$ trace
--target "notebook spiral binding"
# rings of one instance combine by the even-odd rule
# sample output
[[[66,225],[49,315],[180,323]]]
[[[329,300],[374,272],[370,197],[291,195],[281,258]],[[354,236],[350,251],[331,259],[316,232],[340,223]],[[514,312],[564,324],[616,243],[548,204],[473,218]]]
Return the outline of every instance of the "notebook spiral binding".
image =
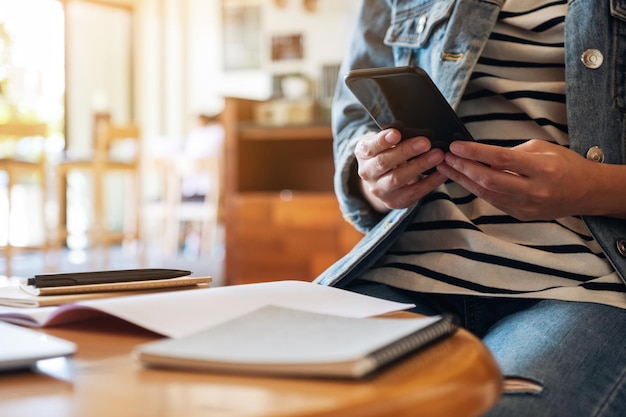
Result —
[[[406,336],[394,343],[372,352],[368,355],[374,362],[380,366],[385,365],[393,361],[397,360],[418,349],[423,348],[436,341],[453,333],[458,327],[456,317],[451,314],[444,314],[441,319],[435,322],[415,333]]]

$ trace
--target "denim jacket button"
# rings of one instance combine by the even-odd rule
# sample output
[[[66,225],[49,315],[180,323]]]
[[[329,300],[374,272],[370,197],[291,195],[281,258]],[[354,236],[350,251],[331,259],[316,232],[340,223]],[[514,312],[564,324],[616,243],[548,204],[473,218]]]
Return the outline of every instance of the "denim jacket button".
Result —
[[[617,240],[616,245],[618,252],[624,257],[626,257],[626,239],[622,238]]]
[[[424,30],[426,28],[426,24],[428,19],[428,15],[426,14],[422,14],[418,20],[417,24],[416,33],[421,34]]]
[[[596,162],[603,163],[604,161],[604,153],[602,149],[598,146],[593,146],[587,151],[586,158],[589,160]]]
[[[584,51],[581,57],[581,60],[586,67],[590,69],[596,69],[600,67],[603,63],[603,54],[599,50],[595,49],[589,49]]]

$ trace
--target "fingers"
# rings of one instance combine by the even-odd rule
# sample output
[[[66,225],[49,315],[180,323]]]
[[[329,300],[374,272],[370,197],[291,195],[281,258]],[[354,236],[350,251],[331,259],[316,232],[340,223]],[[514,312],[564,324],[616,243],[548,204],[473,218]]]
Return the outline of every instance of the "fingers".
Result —
[[[399,131],[393,129],[389,129],[376,134],[367,136],[361,139],[357,145],[354,154],[361,159],[369,159],[395,146],[400,142],[401,138]]]
[[[359,142],[354,151],[358,164],[358,174],[362,181],[362,185],[366,196],[371,196],[377,207],[379,203],[388,208],[398,208],[407,207],[446,181],[446,177],[436,172],[424,177],[423,173],[433,168],[444,161],[444,152],[439,149],[431,149],[431,144],[427,137],[419,137],[411,138],[401,141],[400,133],[394,129],[389,129],[378,134],[362,138]]]
[[[411,184],[407,185],[401,189],[399,191],[394,197],[387,202],[388,207],[394,209],[407,207],[424,197],[446,181],[448,179],[436,171],[433,172],[433,173]]]
[[[410,160],[429,151],[431,147],[430,141],[425,137],[411,138],[400,142],[401,137],[399,132],[394,129],[388,129],[378,134],[366,137],[360,140],[355,149],[354,153],[359,162],[360,170],[359,175],[363,174],[362,178],[367,179],[373,179],[383,175],[389,171],[405,164]]]
[[[393,190],[415,183],[421,178],[423,173],[433,168],[444,160],[444,155],[442,151],[438,149],[434,149],[399,166],[384,175],[379,179],[379,185],[383,188]]]
[[[440,173],[478,197],[488,200],[494,199],[496,194],[519,194],[525,185],[521,177],[516,174],[506,171],[497,170],[475,162],[462,159],[448,153],[445,157],[445,164],[438,165],[437,169]]]
[[[443,152],[437,148],[427,153],[389,171],[380,177],[370,181],[365,180],[368,194],[375,198],[387,208],[391,209],[407,207],[415,202],[445,182],[447,178],[436,171],[426,176],[421,175],[423,172],[442,162],[444,157]]]
[[[519,152],[519,149],[509,148],[475,143],[475,142],[457,141],[450,144],[450,152],[451,154],[450,161],[453,161],[453,155],[466,160],[470,160],[482,163],[492,168],[504,171],[508,171],[522,175],[526,175],[532,172],[534,164],[534,157],[527,152]]]
[[[512,148],[500,148],[483,144],[466,142],[456,142],[450,145],[450,153],[445,154],[445,163],[437,165],[437,172],[460,185],[473,194],[512,216],[521,220],[551,219],[578,214],[585,212],[586,191],[595,186],[589,186],[587,181],[589,169],[587,164],[594,164],[567,147],[541,140],[530,140]]]
[[[551,218],[556,212],[552,207],[560,204],[560,195],[565,183],[561,180],[564,169],[559,157],[554,154],[556,145],[546,143],[538,145],[530,143],[509,149],[471,143],[456,143],[450,146],[451,152],[445,155],[445,163],[437,166],[437,170],[443,175],[460,185],[473,194],[514,217],[523,220]]]
[[[384,188],[378,188],[369,191],[389,209],[397,209],[407,207],[414,203],[428,194],[447,180],[445,176],[434,170],[433,173],[425,177],[411,181],[401,187],[392,189]]]

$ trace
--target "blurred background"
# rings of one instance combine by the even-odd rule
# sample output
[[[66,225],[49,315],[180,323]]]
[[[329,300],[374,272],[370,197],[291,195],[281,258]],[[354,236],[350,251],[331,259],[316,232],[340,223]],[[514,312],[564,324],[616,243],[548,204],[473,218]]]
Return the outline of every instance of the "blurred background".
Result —
[[[47,272],[146,267],[174,267],[192,270],[194,276],[213,276],[217,285],[284,279],[310,280],[350,249],[359,237],[342,219],[332,192],[332,138],[329,125],[330,103],[359,0],[0,0],[0,255],[0,275],[7,279]]]

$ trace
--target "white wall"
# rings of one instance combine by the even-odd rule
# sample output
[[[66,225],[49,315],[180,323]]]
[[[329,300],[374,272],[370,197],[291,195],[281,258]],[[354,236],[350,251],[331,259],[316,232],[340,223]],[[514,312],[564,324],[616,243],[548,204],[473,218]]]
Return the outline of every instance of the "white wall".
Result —
[[[320,77],[322,65],[340,63],[351,31],[359,0],[318,0],[318,11],[314,13],[306,11],[302,6],[300,0],[287,0],[286,8],[276,8],[270,0],[260,1],[264,4],[261,26],[263,32],[259,39],[263,60],[261,70],[224,73],[220,73],[220,87],[217,91],[223,95],[229,95],[261,99],[269,98],[271,91],[271,74],[280,74],[298,72],[306,75],[315,81]],[[302,60],[271,61],[271,36],[302,34],[304,43],[304,56]]]
[[[304,58],[300,61],[266,61],[267,69],[275,73],[296,72],[301,72],[315,79],[319,77],[320,65],[339,63],[342,59],[351,29],[353,19],[356,15],[357,0],[318,0],[318,11],[314,13],[305,11],[298,0],[290,0],[285,10],[274,7],[265,8],[264,19],[264,31],[263,40],[269,49],[269,43],[272,35],[286,35],[302,33],[304,41]]]
[[[344,53],[359,0],[318,0],[319,8],[317,14],[305,11],[298,0],[288,0],[286,9],[277,9],[271,0],[259,0],[263,6],[261,25],[263,32],[258,38],[263,58],[262,69],[251,71],[224,72],[222,58],[221,0],[140,0],[136,7],[137,15],[138,60],[136,70],[138,116],[148,138],[169,137],[182,140],[190,128],[194,115],[201,112],[215,113],[221,110],[223,96],[232,96],[263,99],[270,97],[272,73],[301,72],[315,79],[320,76],[321,65],[339,63]],[[272,35],[294,34],[302,33],[305,43],[305,56],[302,60],[287,62],[272,62],[270,58],[270,44]]]
[[[68,46],[71,50],[68,68],[68,90],[70,122],[68,126],[68,139],[75,151],[86,153],[91,145],[91,114],[95,108],[110,110],[117,121],[124,122],[131,115],[141,125],[149,148],[151,141],[166,137],[182,141],[192,125],[195,115],[202,112],[215,113],[221,110],[224,95],[261,99],[270,98],[272,74],[300,72],[315,80],[320,77],[322,65],[339,63],[344,53],[359,0],[318,0],[318,11],[314,13],[306,11],[299,0],[286,0],[286,8],[277,8],[271,0],[249,0],[262,5],[260,44],[262,67],[257,70],[224,72],[222,58],[221,0],[106,0],[123,6],[118,8],[104,6],[102,0],[93,4],[86,0],[74,0],[67,3],[68,19],[72,20],[73,33],[68,33]],[[304,41],[304,58],[296,61],[273,62],[270,58],[270,47],[272,35],[302,34]],[[128,29],[124,14],[130,7],[134,10],[132,25],[134,39],[133,86],[134,109],[127,109],[129,78],[126,72],[129,64],[124,57],[124,34]],[[100,18],[93,18],[94,13],[100,13]]]
[[[66,68],[68,85],[66,110],[69,122],[67,126],[68,146],[74,156],[88,156],[91,152],[93,143],[92,132],[92,119],[94,111],[111,111],[112,118],[119,123],[128,123],[133,116],[131,105],[131,65],[130,61],[131,17],[126,9],[109,7],[94,3],[71,1],[66,4],[67,36],[67,45],[68,51]]]

